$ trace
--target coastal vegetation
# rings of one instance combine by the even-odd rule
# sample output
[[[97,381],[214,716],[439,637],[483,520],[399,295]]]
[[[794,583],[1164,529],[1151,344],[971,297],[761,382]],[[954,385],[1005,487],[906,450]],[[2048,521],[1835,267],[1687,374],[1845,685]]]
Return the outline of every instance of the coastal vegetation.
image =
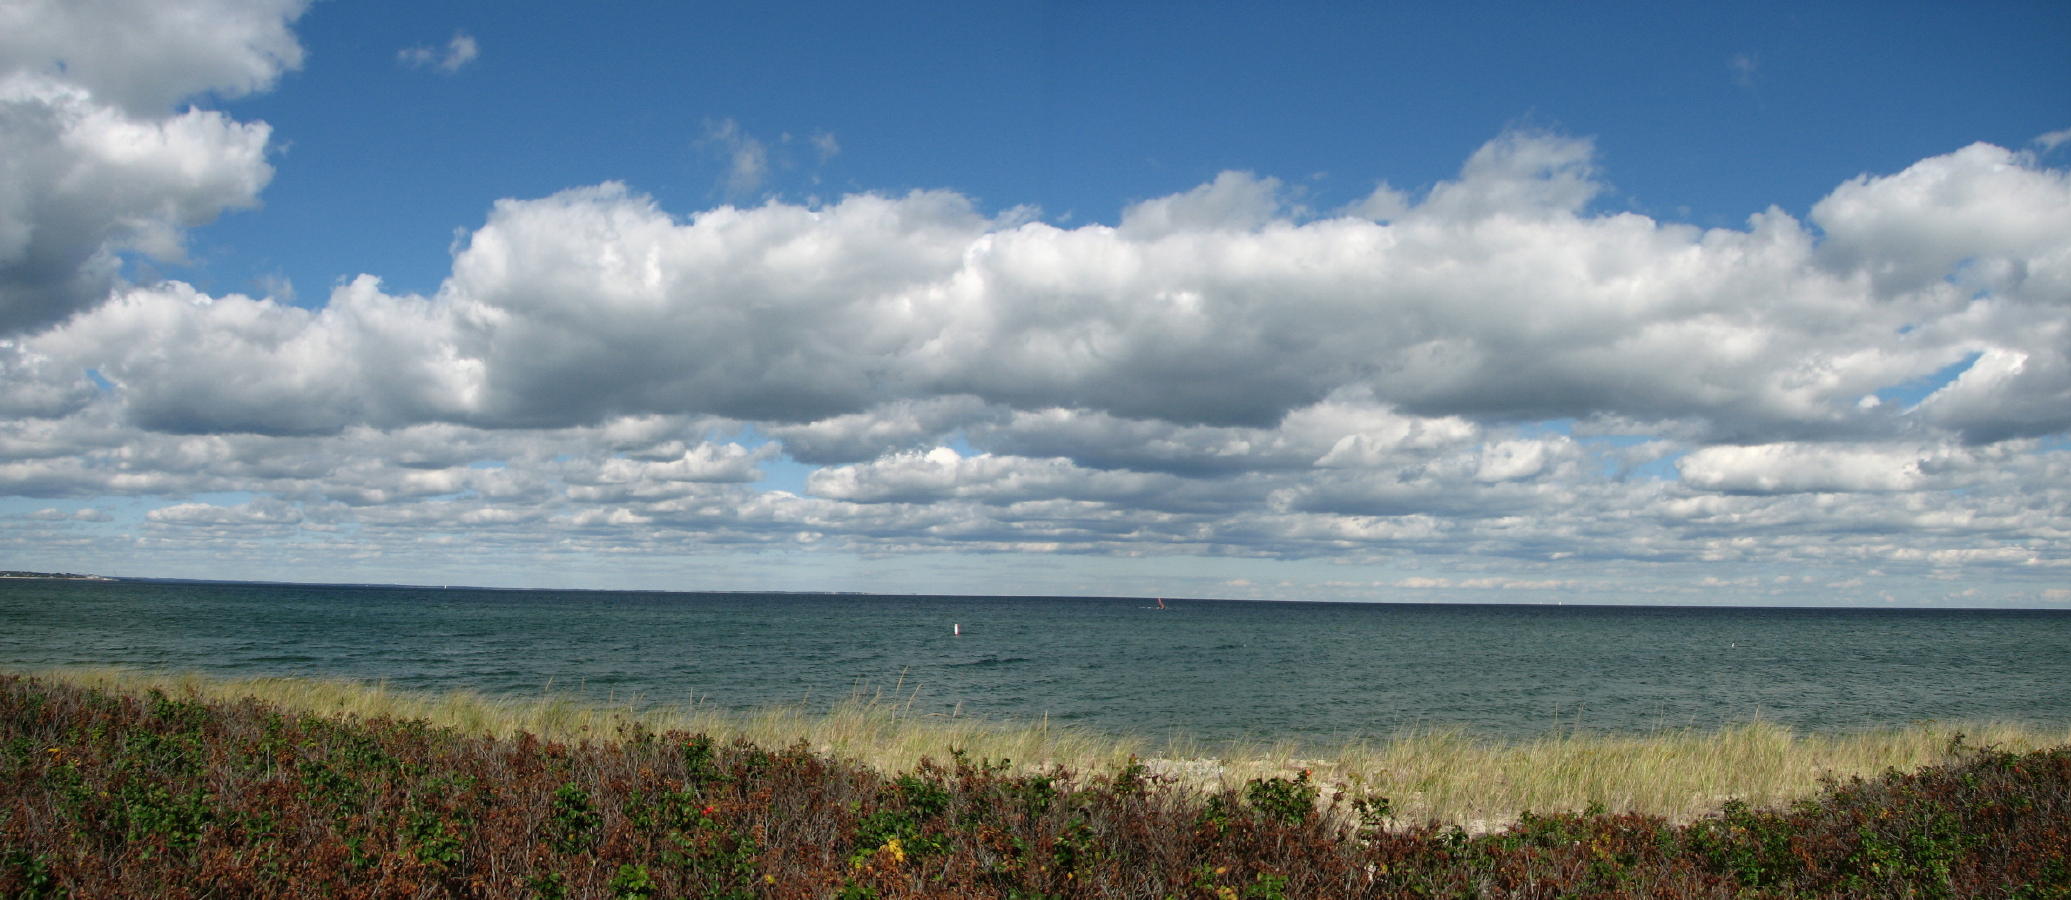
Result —
[[[1875,775],[1889,769],[1910,770],[1942,761],[1952,737],[2018,752],[2071,744],[2071,728],[2046,729],[2007,723],[1920,723],[1852,733],[1804,733],[1756,720],[1718,729],[1667,729],[1635,734],[1553,730],[1537,737],[1502,740],[1455,727],[1410,730],[1389,738],[1323,746],[1292,743],[1217,743],[1108,734],[1041,721],[1019,723],[915,713],[911,695],[858,694],[821,708],[782,705],[743,713],[712,708],[601,702],[548,692],[526,697],[493,697],[466,690],[413,693],[378,683],[308,678],[213,678],[197,674],[75,668],[35,673],[43,680],[136,695],[155,689],[171,695],[222,702],[253,698],[292,713],[422,721],[466,733],[510,739],[522,734],[561,743],[608,740],[625,729],[705,734],[725,743],[741,740],[763,747],[784,747],[803,739],[812,751],[888,773],[902,772],[957,747],[976,757],[1014,760],[1023,766],[1107,772],[1139,759],[1155,774],[1203,791],[1233,788],[1258,778],[1289,777],[1306,768],[1316,782],[1390,797],[1396,821],[1436,821],[1477,832],[1510,822],[1527,810],[1604,808],[1686,822],[1736,798],[1758,806],[1786,804],[1818,791],[1824,779]]]
[[[2016,749],[1948,735],[1926,764],[1828,780],[1782,804],[1720,797],[1705,812],[1672,816],[1593,803],[1537,806],[1482,830],[1406,812],[1405,797],[1313,767],[1284,774],[1190,776],[1129,757],[1094,766],[1040,757],[1003,758],[975,744],[950,743],[910,766],[881,767],[804,731],[786,744],[651,726],[634,710],[601,710],[549,699],[527,710],[466,695],[432,698],[324,682],[150,684],[142,675],[0,678],[0,895],[11,896],[929,897],[1639,896],[2071,896],[2071,747]],[[928,741],[888,703],[861,701],[804,725],[857,717],[846,741],[883,729]],[[1570,770],[1627,759],[1610,739],[1565,738]],[[1825,743],[1760,727],[1771,760]],[[1454,733],[1426,746],[1499,751]],[[1117,750],[1079,735],[1081,753]],[[446,710],[439,716],[403,714],[415,704]],[[1039,725],[1015,740],[1045,740]]]

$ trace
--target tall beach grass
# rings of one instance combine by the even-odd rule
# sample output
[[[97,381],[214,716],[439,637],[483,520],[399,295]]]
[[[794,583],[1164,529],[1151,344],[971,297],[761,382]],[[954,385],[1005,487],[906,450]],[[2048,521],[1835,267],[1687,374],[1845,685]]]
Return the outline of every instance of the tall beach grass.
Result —
[[[1957,734],[1970,746],[1995,745],[2013,753],[2071,744],[2071,728],[2044,728],[2008,723],[1917,722],[1869,731],[1810,734],[1760,720],[1714,729],[1670,728],[1637,735],[1554,729],[1538,737],[1508,740],[1479,736],[1463,728],[1425,728],[1378,740],[1323,745],[1284,743],[1221,744],[1112,735],[1042,721],[1010,723],[913,712],[912,695],[858,694],[823,708],[780,706],[743,713],[705,707],[594,701],[545,691],[534,697],[491,697],[474,691],[412,692],[377,683],[311,678],[222,678],[194,674],[75,668],[26,673],[48,680],[135,694],[153,689],[206,700],[258,699],[285,709],[323,715],[423,720],[469,733],[508,738],[522,732],[559,742],[610,742],[629,727],[698,733],[775,748],[803,741],[817,752],[892,772],[910,771],[922,758],[944,759],[958,749],[973,759],[1012,760],[1017,767],[1112,771],[1142,759],[1151,773],[1208,790],[1308,770],[1315,782],[1353,796],[1388,797],[1401,824],[1435,821],[1481,830],[1514,821],[1520,813],[1580,810],[1593,806],[1689,820],[1736,798],[1763,807],[1814,795],[1824,779],[1874,775],[1889,769],[1908,770],[1944,761]]]

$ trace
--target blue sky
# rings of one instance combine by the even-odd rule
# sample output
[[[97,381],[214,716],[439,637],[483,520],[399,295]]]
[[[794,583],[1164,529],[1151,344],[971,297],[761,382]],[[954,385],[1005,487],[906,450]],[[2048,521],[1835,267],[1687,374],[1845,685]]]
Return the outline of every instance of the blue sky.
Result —
[[[1380,180],[1411,191],[1454,175],[1464,157],[1501,130],[1522,125],[1595,138],[1611,189],[1599,204],[1707,226],[1735,225],[1773,203],[1799,215],[1841,181],[1982,141],[2014,147],[2062,126],[2071,107],[2047,87],[2071,83],[2071,17],[2052,3],[1957,7],[1944,4],[1605,4],[1588,8],[1512,3],[1411,7],[1386,4],[802,4],[779,9],[723,4],[427,4],[316,3],[297,23],[309,58],[274,90],[220,106],[274,126],[281,149],[262,215],[230,215],[194,238],[205,264],[180,273],[240,291],[266,275],[287,275],[317,303],[336,280],[371,271],[402,289],[430,292],[447,273],[452,231],[479,225],[494,198],[542,196],[570,186],[620,180],[682,215],[718,203],[933,188],[959,190],[992,210],[1032,204],[1049,220],[1113,222],[1125,203],[1183,191],[1232,168],[1277,177],[1303,188],[1308,205],[1327,210],[1362,198]],[[725,120],[771,148],[772,169],[751,191],[728,191],[729,157],[705,138]],[[439,47],[464,33],[483,51],[452,74],[398,64],[396,47]],[[841,151],[823,164],[808,141],[833,134]]]
[[[156,575],[565,586],[1172,594],[1300,599],[2062,605],[2071,538],[2071,322],[2068,317],[2071,16],[2058,4],[1445,5],[1026,4],[416,4],[219,0],[183,6],[204,29],[148,2],[27,0],[0,14],[0,141],[17,161],[0,186],[0,567]]]

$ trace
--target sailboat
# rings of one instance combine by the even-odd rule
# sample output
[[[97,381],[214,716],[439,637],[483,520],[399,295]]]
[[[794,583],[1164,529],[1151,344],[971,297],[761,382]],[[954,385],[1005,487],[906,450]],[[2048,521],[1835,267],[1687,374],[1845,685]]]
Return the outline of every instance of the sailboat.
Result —
[[[1168,609],[1162,597],[1156,598],[1156,609],[1163,610]]]

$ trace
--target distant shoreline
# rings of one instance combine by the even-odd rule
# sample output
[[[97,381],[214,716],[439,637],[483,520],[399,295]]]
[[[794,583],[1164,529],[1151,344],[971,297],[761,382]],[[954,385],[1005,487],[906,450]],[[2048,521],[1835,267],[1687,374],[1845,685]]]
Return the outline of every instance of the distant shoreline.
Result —
[[[57,573],[22,571],[0,571],[0,579],[31,580],[50,580],[112,582],[119,580],[114,578],[95,574]]]
[[[0,580],[65,581],[122,584],[203,585],[409,591],[445,591],[487,593],[535,593],[805,597],[836,597],[870,599],[969,600],[1104,600],[1151,603],[1153,596],[1086,594],[954,594],[919,592],[768,589],[541,587],[384,582],[290,581],[254,579],[132,576],[14,571],[0,573]],[[1178,597],[1167,594],[1163,599],[1173,604],[1261,603],[1318,606],[1572,609],[1581,612],[1615,610],[1731,610],[1896,613],[1962,613],[2071,614],[2071,608],[2061,604],[2026,606],[1957,606],[1925,605],[1903,606],[1721,603],[1715,602],[1685,603],[1629,602],[1615,600],[1519,601],[1403,599],[1359,600],[1252,599],[1221,597]]]

